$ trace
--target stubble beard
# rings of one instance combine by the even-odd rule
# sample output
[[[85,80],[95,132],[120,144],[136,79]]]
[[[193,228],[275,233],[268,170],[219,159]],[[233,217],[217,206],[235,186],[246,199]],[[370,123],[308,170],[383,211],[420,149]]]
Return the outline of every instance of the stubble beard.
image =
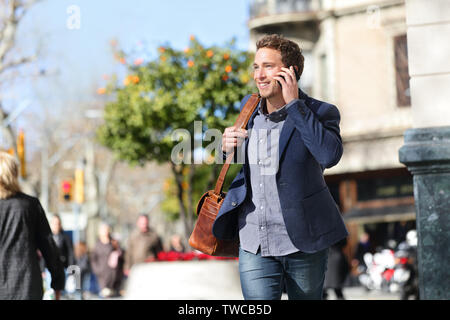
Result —
[[[276,82],[273,84],[271,84],[270,88],[265,89],[267,90],[261,91],[259,88],[259,93],[262,98],[269,99],[275,97],[277,94],[277,89],[278,83]]]

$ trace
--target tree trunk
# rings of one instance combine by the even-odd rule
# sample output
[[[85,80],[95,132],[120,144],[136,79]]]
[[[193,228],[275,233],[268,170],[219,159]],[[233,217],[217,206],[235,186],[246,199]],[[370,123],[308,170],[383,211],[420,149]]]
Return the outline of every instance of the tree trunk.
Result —
[[[178,171],[175,164],[171,162],[171,168],[174,175],[177,188],[177,195],[179,202],[179,208],[180,210],[179,215],[184,227],[184,234],[183,238],[185,245],[188,245],[187,241],[190,235],[191,230],[190,229],[187,219],[186,209],[184,204],[183,197],[183,170],[184,166],[182,164],[180,169]]]
[[[100,216],[106,216],[108,209],[107,197],[109,184],[113,176],[116,165],[118,162],[112,154],[107,160],[104,172],[98,172],[98,184],[99,208],[99,212]]]
[[[187,198],[188,202],[187,219],[187,223],[189,226],[189,234],[192,232],[194,224],[194,217],[193,196],[193,178],[195,171],[195,165],[191,163],[189,168],[188,177]]]

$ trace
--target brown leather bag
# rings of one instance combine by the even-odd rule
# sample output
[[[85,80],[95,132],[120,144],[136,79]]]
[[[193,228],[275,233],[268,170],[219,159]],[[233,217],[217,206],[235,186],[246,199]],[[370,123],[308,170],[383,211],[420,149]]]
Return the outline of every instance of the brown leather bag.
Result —
[[[238,257],[239,243],[238,237],[234,240],[220,240],[215,237],[212,232],[212,227],[221,206],[226,195],[222,190],[225,177],[234,156],[234,151],[228,154],[225,163],[222,168],[220,173],[214,190],[210,190],[203,194],[197,205],[197,212],[198,218],[193,231],[189,239],[190,246],[206,254],[214,256],[233,257]],[[257,94],[252,94],[243,108],[236,121],[234,126],[238,128],[245,128],[253,112],[259,103],[260,99]]]

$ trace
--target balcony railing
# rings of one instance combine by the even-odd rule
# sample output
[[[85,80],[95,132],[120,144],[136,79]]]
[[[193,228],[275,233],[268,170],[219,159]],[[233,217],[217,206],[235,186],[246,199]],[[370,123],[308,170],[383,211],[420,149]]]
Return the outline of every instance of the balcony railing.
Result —
[[[316,1],[313,0],[254,0],[250,6],[250,19],[271,15],[290,13],[303,12],[313,11],[312,3]]]

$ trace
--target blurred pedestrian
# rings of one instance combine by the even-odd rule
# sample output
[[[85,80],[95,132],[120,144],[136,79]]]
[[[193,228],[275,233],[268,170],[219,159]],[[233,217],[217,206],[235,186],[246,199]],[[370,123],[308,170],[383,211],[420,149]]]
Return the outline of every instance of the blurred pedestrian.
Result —
[[[74,288],[70,285],[74,282],[68,281],[68,277],[67,272],[68,267],[75,264],[75,259],[73,251],[73,244],[70,236],[66,234],[63,228],[61,219],[59,215],[55,214],[50,217],[50,227],[52,231],[52,236],[59,250],[59,255],[65,271],[66,277],[66,285],[68,288],[62,291],[61,294],[62,296],[66,296],[68,292],[73,293]],[[46,266],[45,261],[41,261],[41,269],[43,266],[44,270],[45,290],[49,290],[51,281],[51,275]]]
[[[352,264],[356,264],[360,269],[363,269],[368,268],[367,267],[364,261],[364,254],[372,251],[372,247],[369,234],[367,232],[363,232],[360,236],[358,245],[357,246],[355,254],[353,259]]]
[[[325,276],[324,287],[324,299],[327,299],[329,290],[333,290],[338,300],[345,300],[343,293],[343,286],[346,279],[350,271],[350,267],[346,257],[344,254],[343,249],[346,245],[347,241],[345,237],[344,239],[331,246],[329,252],[328,256],[327,269]]]
[[[98,232],[98,240],[91,255],[91,267],[97,278],[100,289],[100,296],[106,298],[118,295],[118,282],[121,277],[120,263],[121,253],[118,249],[118,245],[114,241],[111,236],[111,227],[106,223],[101,223]]]
[[[59,249],[61,262],[66,270],[70,265],[75,265],[75,259],[73,249],[73,244],[70,236],[64,232],[60,216],[54,213],[50,220],[50,225],[52,232],[54,240]]]
[[[59,250],[52,236],[51,230],[44,211],[38,199],[21,192],[18,181],[19,166],[15,158],[4,152],[0,152],[0,287],[0,300],[12,299],[31,300],[38,300],[43,298],[43,283],[37,250],[41,252],[43,258],[52,277],[51,288],[55,289],[55,299],[59,299],[60,291],[64,289],[65,277],[63,265],[59,257]]]
[[[74,252],[75,260],[76,264],[80,269],[81,279],[81,292],[82,298],[88,297],[91,292],[90,280],[91,278],[91,269],[88,248],[85,242],[81,241],[75,245]]]
[[[186,251],[181,239],[180,235],[176,234],[171,237],[170,246],[170,251],[173,251],[183,253]]]
[[[111,242],[114,249],[111,253],[108,260],[108,265],[115,270],[116,274],[115,276],[115,280],[113,284],[113,288],[116,293],[120,294],[122,288],[122,284],[124,276],[124,252],[122,249],[118,240],[112,237]]]
[[[129,271],[133,265],[156,259],[159,252],[163,250],[161,239],[155,231],[149,227],[149,220],[147,214],[140,214],[136,223],[136,229],[133,231],[128,240],[128,244],[125,256],[125,274],[128,275]]]

